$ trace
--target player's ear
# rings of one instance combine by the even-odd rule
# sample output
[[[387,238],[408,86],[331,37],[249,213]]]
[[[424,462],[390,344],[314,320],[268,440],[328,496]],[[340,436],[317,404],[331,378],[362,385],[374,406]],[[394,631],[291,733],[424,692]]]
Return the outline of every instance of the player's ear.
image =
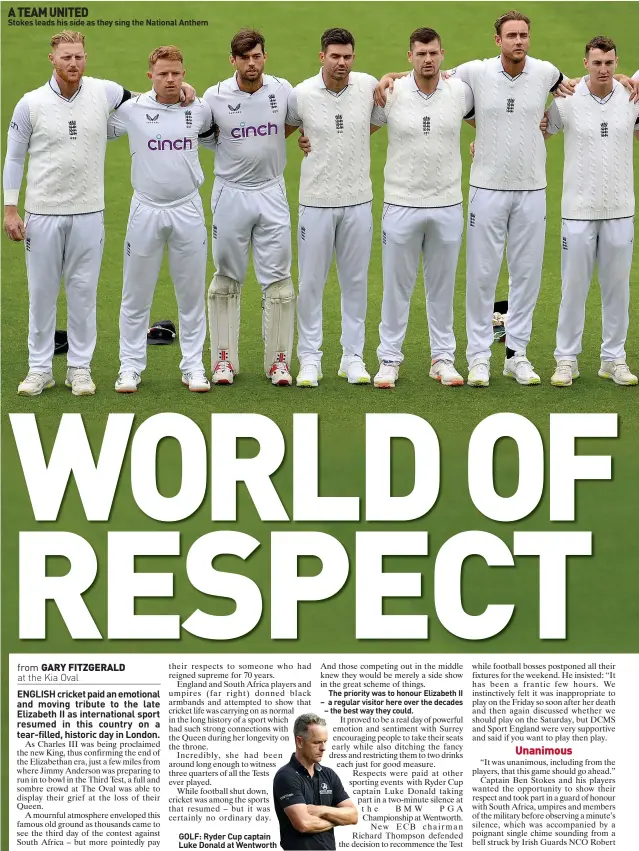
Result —
[[[150,79],[152,79],[152,73],[151,71],[147,71],[147,77]]]
[[[230,55],[229,57],[230,65],[231,63],[234,67],[236,65],[235,58],[233,55]]]
[[[322,51],[320,51],[319,54],[319,59],[322,65],[324,64],[325,57],[325,53]]]
[[[55,64],[54,59],[54,55],[55,54],[51,53],[49,55],[48,53],[48,58],[51,63],[51,64]]]
[[[588,56],[585,56],[583,60],[584,67],[587,68],[588,62]]]
[[[268,53],[266,52],[263,53],[264,59],[266,61],[268,57]]]
[[[501,45],[501,37],[499,34],[495,34],[494,38],[497,45]]]

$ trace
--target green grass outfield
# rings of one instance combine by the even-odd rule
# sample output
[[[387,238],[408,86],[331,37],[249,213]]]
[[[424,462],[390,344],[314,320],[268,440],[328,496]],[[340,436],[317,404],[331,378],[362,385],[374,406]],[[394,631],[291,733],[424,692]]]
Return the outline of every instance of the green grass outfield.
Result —
[[[178,346],[152,348],[140,392],[133,396],[118,396],[112,389],[118,369],[118,316],[121,288],[122,248],[131,194],[129,144],[123,140],[108,145],[106,174],[106,243],[98,299],[99,339],[92,370],[99,390],[94,398],[77,400],[63,386],[65,362],[55,359],[57,387],[36,399],[18,398],[14,390],[26,372],[27,299],[23,247],[3,241],[2,271],[3,627],[5,651],[148,650],[443,651],[636,651],[638,606],[635,532],[639,471],[639,388],[621,388],[597,378],[601,307],[596,284],[589,301],[580,380],[569,390],[549,386],[560,292],[559,248],[562,139],[548,142],[548,224],[543,282],[528,355],[544,380],[540,388],[523,388],[501,376],[502,346],[495,351],[490,389],[442,388],[428,378],[429,359],[423,288],[417,283],[399,385],[393,392],[350,386],[335,376],[339,360],[339,292],[334,270],[327,284],[324,302],[324,379],[318,390],[273,389],[262,374],[260,293],[251,272],[244,287],[241,338],[242,373],[232,388],[215,388],[210,394],[190,394],[180,385]],[[364,496],[364,419],[366,412],[404,412],[426,417],[439,434],[442,451],[442,487],[436,507],[425,517],[410,524],[277,524],[278,529],[319,529],[337,536],[353,554],[355,529],[426,529],[432,534],[428,559],[388,559],[388,570],[422,570],[424,599],[388,600],[386,613],[429,613],[429,641],[356,641],[354,637],[354,563],[347,587],[333,600],[301,607],[299,641],[269,642],[269,531],[277,525],[261,523],[245,493],[240,498],[240,529],[256,536],[263,546],[247,564],[221,562],[254,578],[262,586],[265,616],[250,635],[217,647],[184,633],[180,642],[73,642],[56,611],[50,610],[47,642],[20,642],[17,638],[17,532],[37,528],[75,531],[89,539],[99,555],[99,577],[85,597],[102,629],[106,627],[106,531],[178,529],[182,532],[182,557],[140,560],[140,568],[175,572],[175,599],[138,600],[138,613],[180,612],[183,620],[198,606],[209,612],[231,612],[230,601],[208,598],[190,587],[184,567],[188,545],[205,533],[231,524],[210,524],[210,503],[176,527],[148,521],[133,503],[127,472],[123,475],[109,524],[85,522],[74,485],[70,488],[57,523],[35,524],[8,421],[8,413],[36,411],[43,440],[50,448],[63,412],[81,412],[97,447],[109,412],[135,411],[138,423],[156,412],[175,411],[193,418],[207,434],[210,412],[258,412],[275,419],[289,439],[294,412],[320,413],[322,494]],[[496,53],[492,23],[509,6],[495,3],[89,3],[86,26],[89,75],[115,79],[134,90],[146,90],[146,55],[159,44],[175,43],[184,50],[189,81],[200,91],[230,75],[228,45],[235,30],[247,25],[262,28],[268,43],[267,71],[296,83],[317,72],[320,32],[333,25],[351,28],[357,40],[355,69],[375,74],[405,69],[408,34],[418,26],[432,26],[442,34],[447,66]],[[471,431],[483,418],[500,410],[527,415],[542,432],[547,450],[549,414],[561,412],[617,412],[620,416],[620,439],[579,442],[580,451],[613,454],[614,481],[579,485],[577,522],[550,525],[547,488],[540,507],[521,523],[500,525],[484,519],[469,501],[466,478],[466,452]],[[518,606],[512,622],[499,636],[479,643],[460,640],[440,626],[433,607],[433,559],[444,540],[464,530],[485,528],[512,544],[513,530],[592,529],[595,555],[571,561],[568,573],[568,641],[538,640],[538,560],[520,557],[512,570],[489,568],[478,559],[469,561],[462,582],[467,611],[479,614],[488,603],[511,602]],[[602,32],[617,40],[621,69],[631,75],[639,66],[639,5],[631,3],[528,3],[523,8],[532,18],[532,55],[551,61],[572,77],[580,74],[585,41]],[[9,3],[2,4],[2,127],[7,127],[17,99],[49,78],[48,39],[60,26],[8,26]],[[386,132],[382,130],[372,138],[375,232],[370,269],[366,360],[373,373],[382,290],[380,231]],[[639,369],[639,257],[632,269],[632,309],[628,348],[629,364]],[[177,318],[175,299],[165,263],[156,294],[151,319]],[[465,371],[464,291],[465,265],[463,247],[457,277],[456,320],[459,365]],[[510,444],[497,451],[498,483],[506,494],[517,484],[516,456]],[[167,494],[177,490],[180,472],[174,448],[162,446],[160,480]],[[286,176],[295,234],[300,153],[292,137]],[[411,456],[402,445],[395,454],[394,480],[398,494],[411,488]],[[291,508],[291,446],[275,479],[287,507]],[[208,26],[152,26],[121,23],[149,19],[207,20]],[[211,154],[201,152],[206,178],[202,192],[208,219],[213,170]],[[468,182],[470,127],[462,132],[465,187]],[[315,638],[317,617],[335,623],[319,646]],[[507,277],[503,270],[497,296],[506,296]],[[64,327],[65,305],[61,296],[57,327]],[[310,560],[302,568],[312,572],[318,566]],[[115,22],[111,27],[98,26],[99,20]]]

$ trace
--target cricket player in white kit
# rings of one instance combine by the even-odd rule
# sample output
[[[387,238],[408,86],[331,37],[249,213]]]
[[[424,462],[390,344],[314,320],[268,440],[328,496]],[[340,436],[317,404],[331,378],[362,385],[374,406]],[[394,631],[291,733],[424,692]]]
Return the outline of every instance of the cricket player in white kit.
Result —
[[[108,124],[109,140],[128,134],[132,159],[131,181],[134,189],[124,247],[124,280],[120,318],[120,370],[115,386],[116,392],[131,393],[137,391],[142,371],[146,368],[147,338],[153,296],[166,246],[178,305],[182,379],[192,392],[205,392],[211,389],[201,360],[206,334],[205,288],[207,253],[207,233],[199,188],[204,179],[198,156],[198,142],[214,141],[214,125],[210,107],[198,99],[186,109],[180,105],[180,92],[185,73],[182,53],[174,46],[162,46],[150,54],[148,76],[153,82],[152,90],[129,100],[111,115]]]
[[[323,291],[335,251],[341,294],[342,328],[341,344],[344,351],[337,374],[353,384],[371,383],[363,359],[367,297],[367,281],[372,235],[372,185],[370,177],[370,136],[385,120],[372,99],[377,80],[370,75],[351,71],[355,57],[353,35],[345,29],[329,29],[322,35],[319,74],[299,84],[294,90],[289,105],[288,124],[303,127],[311,149],[301,168],[298,239],[299,286],[298,309],[298,356],[300,363],[297,386],[315,387],[321,378],[322,308]]]
[[[549,94],[560,86],[563,76],[553,64],[528,57],[531,21],[524,15],[514,11],[502,16],[495,24],[495,40],[501,51],[497,58],[466,63],[456,68],[455,75],[470,85],[474,92],[476,129],[475,154],[471,169],[467,237],[467,290],[466,303],[468,385],[488,387],[490,348],[493,338],[492,318],[497,282],[506,240],[510,280],[506,337],[506,357],[503,374],[523,385],[539,384],[540,380],[525,353],[531,335],[533,314],[540,288],[545,238],[546,212],[545,141],[539,127]]]
[[[290,215],[283,175],[286,159],[285,137],[296,130],[286,126],[287,105],[292,86],[285,80],[263,73],[266,58],[264,37],[255,30],[242,30],[232,39],[230,60],[235,69],[234,76],[209,88],[202,98],[212,109],[217,131],[214,184],[211,203],[213,212],[212,248],[216,271],[208,292],[213,384],[229,384],[239,371],[239,351],[240,292],[247,272],[249,250],[252,246],[255,273],[262,290],[264,355],[264,371],[274,385],[287,386],[293,384],[290,373],[295,317],[295,292],[290,273],[291,261]]]
[[[580,352],[585,318],[585,303],[596,263],[602,300],[602,340],[600,377],[611,380],[620,385],[637,385],[638,380],[626,363],[625,343],[629,321],[629,294],[634,232],[633,134],[639,131],[639,105],[629,100],[623,86],[612,78],[618,62],[615,43],[603,35],[587,43],[584,64],[589,74],[578,85],[572,98],[554,101],[548,112],[548,136],[564,130],[564,169],[562,203],[562,297],[559,314],[555,355],[557,367],[550,384],[559,387],[569,386],[579,375],[577,356]]]
[[[461,121],[473,113],[473,94],[468,84],[456,79],[442,80],[440,74],[444,53],[438,33],[427,27],[412,32],[408,57],[414,71],[396,83],[384,109],[388,130],[388,150],[385,170],[384,209],[382,222],[383,296],[378,355],[381,367],[374,379],[375,388],[391,388],[395,386],[403,356],[402,347],[407,328],[410,304],[421,254],[422,256],[432,363],[429,376],[448,386],[463,386],[464,380],[454,367],[455,341],[453,326],[453,305],[456,270],[463,232],[460,139]]]
[[[29,300],[29,373],[18,388],[19,395],[36,396],[55,385],[52,370],[57,300],[61,281],[64,277],[68,308],[68,366],[65,383],[77,397],[96,393],[89,368],[96,343],[96,294],[104,243],[104,161],[109,113],[129,98],[131,94],[117,83],[83,76],[86,64],[83,34],[65,30],[51,39],[53,75],[45,85],[24,95],[15,108],[9,129],[3,180],[5,209],[4,228],[10,239],[25,242]],[[29,155],[24,224],[17,211],[18,198],[27,154]]]

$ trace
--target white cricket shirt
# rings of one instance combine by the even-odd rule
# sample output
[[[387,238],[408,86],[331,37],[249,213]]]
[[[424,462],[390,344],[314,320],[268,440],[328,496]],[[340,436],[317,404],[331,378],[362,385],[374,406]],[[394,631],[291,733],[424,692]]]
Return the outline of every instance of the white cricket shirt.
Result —
[[[264,74],[262,87],[254,93],[245,92],[240,89],[234,76],[209,88],[204,94],[203,99],[211,108],[216,126],[219,130],[215,155],[215,177],[242,188],[258,189],[281,179],[286,163],[285,127],[288,99],[292,86],[287,80]]]
[[[562,80],[562,74],[553,64],[528,56],[520,74],[513,78],[504,71],[500,56],[489,59],[472,61],[459,66],[454,71],[455,75],[470,85],[474,93],[476,131],[475,152],[470,175],[470,186],[496,190],[537,190],[546,188],[546,152],[544,139],[539,127],[550,91]]]
[[[639,113],[639,105],[629,101],[627,92],[620,83],[614,80],[612,92],[603,100],[591,94],[584,78],[577,86],[573,97],[555,99],[550,108],[548,133],[552,134],[564,129],[564,161],[562,207],[561,213],[563,219],[596,220],[620,218],[633,216],[635,207],[633,171],[633,136]]]
[[[108,123],[108,138],[112,139],[128,134],[132,159],[131,168],[131,181],[136,194],[142,202],[160,206],[173,206],[183,203],[197,191],[204,178],[198,155],[198,136],[213,137],[213,121],[210,107],[198,99],[188,106],[158,103],[154,90],[125,101],[110,117]]]
[[[302,160],[299,199],[301,205],[319,207],[338,207],[370,202],[373,196],[370,174],[370,124],[379,126],[384,123],[383,111],[374,106],[373,93],[377,83],[377,79],[365,73],[351,72],[346,87],[337,94],[326,89],[321,69],[318,74],[295,87],[290,100],[287,124],[302,126],[311,144],[311,153]]]
[[[118,83],[84,76],[76,92],[69,98],[63,97],[54,74],[47,84],[24,95],[15,107],[10,126],[4,172],[4,204],[17,204],[26,155],[29,154],[25,208],[28,212],[46,215],[69,215],[96,212],[104,209],[104,159],[107,135],[106,130],[108,115],[123,99],[125,91]]]
[[[419,89],[413,73],[406,77],[398,79],[384,109],[384,118],[388,128],[388,141],[387,158],[384,173],[384,201],[389,204],[411,207],[437,207],[450,206],[462,203],[460,137],[461,121],[473,108],[473,92],[466,83],[454,78],[445,81],[440,78],[435,91],[428,95]]]

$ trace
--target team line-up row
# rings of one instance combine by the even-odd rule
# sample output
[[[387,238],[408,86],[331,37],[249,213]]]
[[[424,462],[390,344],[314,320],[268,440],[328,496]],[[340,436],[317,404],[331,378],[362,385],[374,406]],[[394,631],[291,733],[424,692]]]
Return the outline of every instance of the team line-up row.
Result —
[[[498,57],[466,63],[443,75],[440,70],[444,57],[440,35],[421,27],[410,35],[409,72],[382,78],[352,71],[356,43],[348,30],[331,28],[321,35],[320,73],[296,86],[265,73],[265,38],[257,31],[241,30],[230,43],[234,75],[197,97],[184,80],[183,56],[176,46],[158,47],[149,57],[150,92],[135,95],[115,83],[84,76],[86,57],[83,34],[66,30],[51,39],[52,79],[20,100],[11,119],[4,172],[5,230],[12,240],[24,240],[29,292],[29,372],[17,392],[34,396],[55,385],[52,371],[56,302],[62,277],[67,291],[69,349],[66,382],[76,396],[95,393],[90,367],[96,340],[96,294],[103,248],[104,164],[106,140],[129,135],[133,196],[124,246],[124,279],[120,319],[120,369],[114,389],[125,394],[137,391],[145,365],[150,310],[165,247],[178,302],[182,381],[194,392],[209,391],[210,383],[230,385],[239,371],[240,296],[251,248],[263,306],[264,372],[274,385],[290,386],[295,318],[298,330],[299,387],[316,387],[321,378],[323,289],[335,254],[341,293],[343,355],[337,373],[351,384],[371,383],[363,360],[368,270],[372,237],[370,135],[386,124],[388,133],[382,226],[383,296],[375,387],[392,388],[398,379],[412,293],[422,256],[432,362],[429,376],[450,387],[465,383],[454,364],[453,302],[455,278],[463,231],[460,132],[463,119],[476,126],[468,208],[466,311],[468,385],[489,386],[495,291],[506,241],[510,277],[504,374],[524,386],[541,383],[526,355],[541,280],[546,218],[545,137],[564,130],[565,158],[562,203],[562,292],[552,385],[566,387],[577,377],[587,293],[597,264],[602,295],[603,333],[600,376],[622,385],[638,384],[626,363],[630,271],[634,231],[633,134],[639,139],[639,71],[632,79],[618,74],[615,42],[602,35],[585,46],[585,77],[571,82],[553,64],[529,57],[530,20],[514,10],[494,23]],[[216,271],[208,292],[212,380],[201,362],[206,332],[205,289],[207,234],[199,190],[204,178],[198,157],[199,144],[215,152],[212,247]],[[298,296],[291,278],[291,225],[283,175],[286,159],[285,137],[302,129],[298,238]],[[16,209],[27,154],[29,159],[24,224]]]

